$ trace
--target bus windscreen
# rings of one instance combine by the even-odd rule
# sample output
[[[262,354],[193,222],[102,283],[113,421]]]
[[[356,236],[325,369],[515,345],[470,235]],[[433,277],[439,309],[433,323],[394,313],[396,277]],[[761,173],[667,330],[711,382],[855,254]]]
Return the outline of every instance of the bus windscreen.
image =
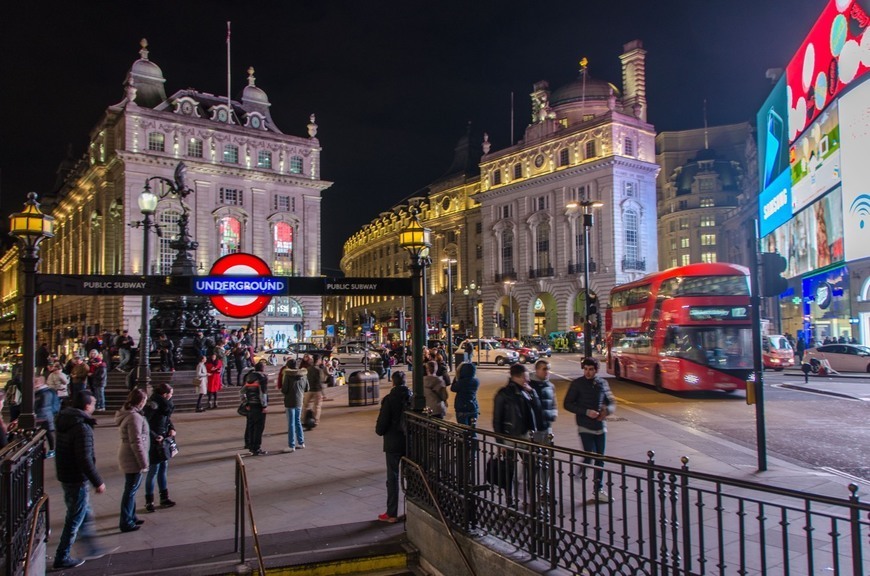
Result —
[[[752,344],[751,329],[747,326],[672,326],[668,329],[663,348],[666,355],[685,359],[698,364],[724,370],[752,367]]]

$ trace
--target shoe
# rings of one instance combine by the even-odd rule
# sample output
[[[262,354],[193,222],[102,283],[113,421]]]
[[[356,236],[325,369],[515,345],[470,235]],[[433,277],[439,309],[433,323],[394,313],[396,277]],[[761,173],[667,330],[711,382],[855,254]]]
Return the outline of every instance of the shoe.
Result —
[[[169,497],[168,493],[168,489],[166,490],[160,490],[160,508],[170,508],[175,506],[176,502],[172,501]]]
[[[213,405],[213,409],[218,409],[219,407],[217,403],[216,403]]]
[[[140,526],[144,524],[145,522],[146,521],[139,519],[135,519],[137,520],[134,520],[135,525]]]
[[[138,531],[141,527],[142,526],[138,525],[134,524],[135,525],[129,526],[120,527],[120,531],[123,533]]]
[[[378,515],[378,520],[383,522],[390,523],[394,523],[398,522],[398,518],[393,516],[389,516],[389,515],[385,513]]]
[[[45,458],[48,459],[54,458],[55,456],[55,451],[53,450],[49,450],[51,451],[46,452]]]
[[[86,560],[70,557],[64,559],[58,560],[56,559],[52,567],[56,570],[69,569],[78,567],[85,563]]]
[[[199,408],[195,410],[196,413],[200,413],[205,411],[207,409],[201,408]]]
[[[146,497],[146,504],[145,508],[147,512],[151,513],[155,512],[155,508],[153,498],[153,494],[149,496],[147,494]]]
[[[295,448],[291,447],[287,447],[289,448],[285,448],[281,451],[284,453],[291,453],[295,452]]]
[[[96,549],[84,556],[82,561],[91,560],[97,560],[118,550],[121,546],[115,546],[110,548],[104,548]]]
[[[304,443],[296,446],[296,449],[305,449],[305,445]]]
[[[602,490],[598,490],[600,491],[596,492],[592,499],[598,503],[609,503],[613,501],[609,496],[606,491]]]

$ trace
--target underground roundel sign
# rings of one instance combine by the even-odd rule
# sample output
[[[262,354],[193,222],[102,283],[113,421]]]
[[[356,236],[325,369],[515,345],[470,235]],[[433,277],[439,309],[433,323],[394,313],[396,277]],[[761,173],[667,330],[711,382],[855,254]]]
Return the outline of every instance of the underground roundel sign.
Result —
[[[271,271],[267,263],[258,257],[250,254],[242,253],[233,253],[222,257],[215,262],[210,270],[210,276],[271,276]],[[265,310],[271,300],[271,296],[244,295],[234,296],[219,295],[210,297],[212,303],[217,310],[227,316],[235,318],[246,318],[256,315]]]

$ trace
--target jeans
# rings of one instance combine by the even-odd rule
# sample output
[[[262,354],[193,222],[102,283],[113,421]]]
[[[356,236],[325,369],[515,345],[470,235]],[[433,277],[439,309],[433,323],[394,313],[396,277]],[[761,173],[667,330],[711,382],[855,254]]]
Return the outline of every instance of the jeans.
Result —
[[[605,451],[605,434],[601,434],[579,433],[584,451],[593,453],[603,455]],[[603,486],[602,482],[604,461],[600,459],[595,459],[594,463],[596,467],[593,474],[593,487],[595,492],[601,491]],[[594,458],[588,457],[584,459],[584,464],[588,464],[592,462]]]
[[[157,463],[151,463],[149,469],[146,479],[145,489],[146,499],[153,499],[154,489],[154,480],[156,476],[158,488],[161,492],[168,490],[167,482],[168,460]]]
[[[89,485],[85,483],[62,483],[65,505],[67,510],[64,525],[55,555],[56,561],[64,560],[69,558],[72,545],[79,534],[90,551],[95,550],[94,516],[89,504]]]
[[[131,359],[131,350],[123,348],[122,347],[119,351],[120,358],[118,368],[126,368]]]
[[[251,452],[256,452],[260,450],[262,441],[262,437],[265,426],[266,416],[261,405],[250,405],[250,409],[247,416],[247,421],[245,433],[245,444]]]
[[[135,497],[142,480],[142,472],[135,473],[125,473],[125,485],[121,500],[121,506],[119,527],[122,529],[135,526],[136,517],[135,508]]]
[[[387,452],[386,454],[387,474],[386,482],[387,492],[387,507],[386,514],[391,517],[398,517],[399,485],[399,476],[400,462],[403,454]]]
[[[293,408],[285,408],[288,424],[288,447],[292,448],[296,446],[304,444],[304,435],[301,420],[301,407],[297,407]]]
[[[461,412],[457,411],[456,416],[457,422],[464,425],[471,426],[471,421],[478,419],[478,413],[474,412]]]
[[[105,386],[94,385],[91,390],[96,400],[96,410],[105,410]]]

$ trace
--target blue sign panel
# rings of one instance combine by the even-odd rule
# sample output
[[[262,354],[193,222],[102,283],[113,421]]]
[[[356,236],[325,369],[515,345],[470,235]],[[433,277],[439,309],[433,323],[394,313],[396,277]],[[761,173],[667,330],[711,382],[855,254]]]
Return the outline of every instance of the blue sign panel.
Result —
[[[241,295],[276,296],[288,294],[288,282],[286,278],[269,276],[231,276],[221,275],[219,276],[207,276],[194,279],[194,293],[208,296],[219,295],[226,295],[230,296]]]
[[[791,177],[790,171],[784,171],[759,195],[759,211],[760,233],[763,237],[772,232],[792,218]]]

